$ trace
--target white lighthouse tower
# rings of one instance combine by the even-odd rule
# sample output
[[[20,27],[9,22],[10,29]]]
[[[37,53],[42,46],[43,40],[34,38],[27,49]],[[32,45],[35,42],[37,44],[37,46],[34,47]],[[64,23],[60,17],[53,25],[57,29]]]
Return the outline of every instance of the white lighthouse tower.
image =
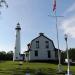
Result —
[[[16,37],[15,46],[15,50],[13,56],[13,61],[16,60],[20,60],[20,51],[21,47],[20,42],[20,32],[21,28],[19,23],[18,23],[15,29],[16,31]]]

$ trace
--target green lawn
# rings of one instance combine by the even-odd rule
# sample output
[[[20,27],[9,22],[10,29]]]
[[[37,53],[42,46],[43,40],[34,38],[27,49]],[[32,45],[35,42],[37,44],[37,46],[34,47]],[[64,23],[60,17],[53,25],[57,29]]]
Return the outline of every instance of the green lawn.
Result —
[[[0,64],[0,75],[25,75],[26,69],[29,68],[31,75],[59,75],[55,73],[57,72],[56,68],[57,70],[57,65],[56,64],[44,63],[34,63],[36,62],[33,63],[23,62],[23,66],[22,64],[20,67],[19,62],[7,61],[1,61]],[[75,75],[75,66],[71,66],[70,68],[73,73],[73,75]],[[63,66],[64,70],[64,71],[68,68],[66,66]],[[40,74],[36,74],[39,73],[40,70]],[[63,74],[62,73],[62,75],[63,75]]]

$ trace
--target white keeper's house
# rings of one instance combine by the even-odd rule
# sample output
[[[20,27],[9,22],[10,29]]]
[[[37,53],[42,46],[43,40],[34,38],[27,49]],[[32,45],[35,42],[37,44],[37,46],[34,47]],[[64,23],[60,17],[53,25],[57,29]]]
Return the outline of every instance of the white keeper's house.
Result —
[[[28,50],[25,55],[25,59],[29,61],[35,61],[38,60],[36,61],[41,60],[57,60],[58,59],[57,56],[57,51],[52,40],[45,36],[44,33],[39,33],[39,36],[33,39],[28,45]]]

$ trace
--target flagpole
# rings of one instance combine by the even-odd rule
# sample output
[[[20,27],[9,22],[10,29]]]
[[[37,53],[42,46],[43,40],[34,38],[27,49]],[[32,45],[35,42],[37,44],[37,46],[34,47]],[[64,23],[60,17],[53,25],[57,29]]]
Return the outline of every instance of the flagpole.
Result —
[[[59,73],[62,72],[61,67],[61,53],[59,47],[59,38],[58,25],[58,17],[64,17],[62,16],[57,16],[56,11],[56,7],[57,9],[56,5],[57,7],[56,0],[54,0],[53,11],[55,11],[55,16],[54,16],[56,19],[56,31],[57,35],[56,33],[57,37],[57,43],[58,47],[57,45],[58,51],[58,62],[59,60],[58,65],[58,71]]]
[[[57,18],[60,17],[64,17],[62,16],[57,16],[55,13],[55,16],[51,16],[51,17],[55,17],[56,19],[56,32],[57,42],[58,54],[58,73],[61,73],[62,72],[61,63],[61,52],[59,48],[59,37],[58,26],[58,22],[57,24],[58,20]]]
[[[58,17],[65,17],[63,16],[58,16],[56,13],[56,0],[53,0],[53,11],[55,15],[54,16],[50,15],[50,16],[55,18],[56,20],[56,32],[57,42],[58,54],[58,73],[60,74],[62,72],[61,63],[61,52],[59,48],[59,38],[58,25]],[[49,15],[48,14],[48,16],[49,16]]]
[[[58,67],[58,71],[60,74],[61,70],[61,55],[59,47],[59,37],[58,26],[58,22],[57,24],[58,20],[57,17],[59,16],[56,15],[56,11],[55,11],[56,23],[56,29],[57,35],[56,33],[57,37],[57,42],[58,48],[57,46],[58,50],[58,62],[59,60]]]

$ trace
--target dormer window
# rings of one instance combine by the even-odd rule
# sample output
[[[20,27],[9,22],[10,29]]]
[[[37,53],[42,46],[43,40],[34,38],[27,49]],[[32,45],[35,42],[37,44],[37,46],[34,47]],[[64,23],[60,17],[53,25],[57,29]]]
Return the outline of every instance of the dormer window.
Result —
[[[49,48],[49,41],[45,41],[45,47],[48,48]]]
[[[39,48],[39,41],[36,41],[36,48]]]

